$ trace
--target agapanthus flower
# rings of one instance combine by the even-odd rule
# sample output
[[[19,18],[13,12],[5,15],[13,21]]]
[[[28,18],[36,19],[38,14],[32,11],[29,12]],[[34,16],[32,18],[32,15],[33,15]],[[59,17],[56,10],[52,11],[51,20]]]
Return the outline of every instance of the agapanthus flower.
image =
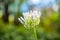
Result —
[[[41,11],[34,10],[32,11],[28,11],[30,12],[23,13],[23,17],[18,18],[19,21],[23,24],[24,24],[24,26],[29,28],[35,26],[39,24],[40,22]]]

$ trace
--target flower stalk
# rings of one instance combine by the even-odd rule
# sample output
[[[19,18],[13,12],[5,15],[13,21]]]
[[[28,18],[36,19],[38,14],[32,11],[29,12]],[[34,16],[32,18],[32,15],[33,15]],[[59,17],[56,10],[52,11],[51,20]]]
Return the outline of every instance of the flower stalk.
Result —
[[[35,40],[37,40],[36,28],[34,26],[33,30],[34,28],[34,34]]]

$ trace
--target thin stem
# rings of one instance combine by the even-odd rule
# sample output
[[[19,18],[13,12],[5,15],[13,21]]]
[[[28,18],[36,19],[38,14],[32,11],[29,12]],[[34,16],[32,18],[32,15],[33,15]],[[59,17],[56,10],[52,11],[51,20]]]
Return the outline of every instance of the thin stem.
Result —
[[[35,40],[37,40],[36,29],[34,26],[34,34]]]

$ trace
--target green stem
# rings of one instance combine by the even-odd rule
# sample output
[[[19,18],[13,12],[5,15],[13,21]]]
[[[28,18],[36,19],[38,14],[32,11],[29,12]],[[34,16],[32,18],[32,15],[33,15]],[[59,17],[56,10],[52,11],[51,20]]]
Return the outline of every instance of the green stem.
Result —
[[[35,40],[37,40],[36,29],[34,26],[34,34]]]

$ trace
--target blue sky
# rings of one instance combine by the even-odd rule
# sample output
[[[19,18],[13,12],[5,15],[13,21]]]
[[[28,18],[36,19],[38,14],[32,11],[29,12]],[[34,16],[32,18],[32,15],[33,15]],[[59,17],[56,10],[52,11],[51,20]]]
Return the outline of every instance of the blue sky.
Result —
[[[26,12],[31,9],[30,8],[30,7],[36,5],[34,6],[39,6],[43,8],[44,7],[51,6],[52,4],[56,4],[56,0],[27,0],[27,2],[22,4],[21,6],[21,10],[22,12]]]

